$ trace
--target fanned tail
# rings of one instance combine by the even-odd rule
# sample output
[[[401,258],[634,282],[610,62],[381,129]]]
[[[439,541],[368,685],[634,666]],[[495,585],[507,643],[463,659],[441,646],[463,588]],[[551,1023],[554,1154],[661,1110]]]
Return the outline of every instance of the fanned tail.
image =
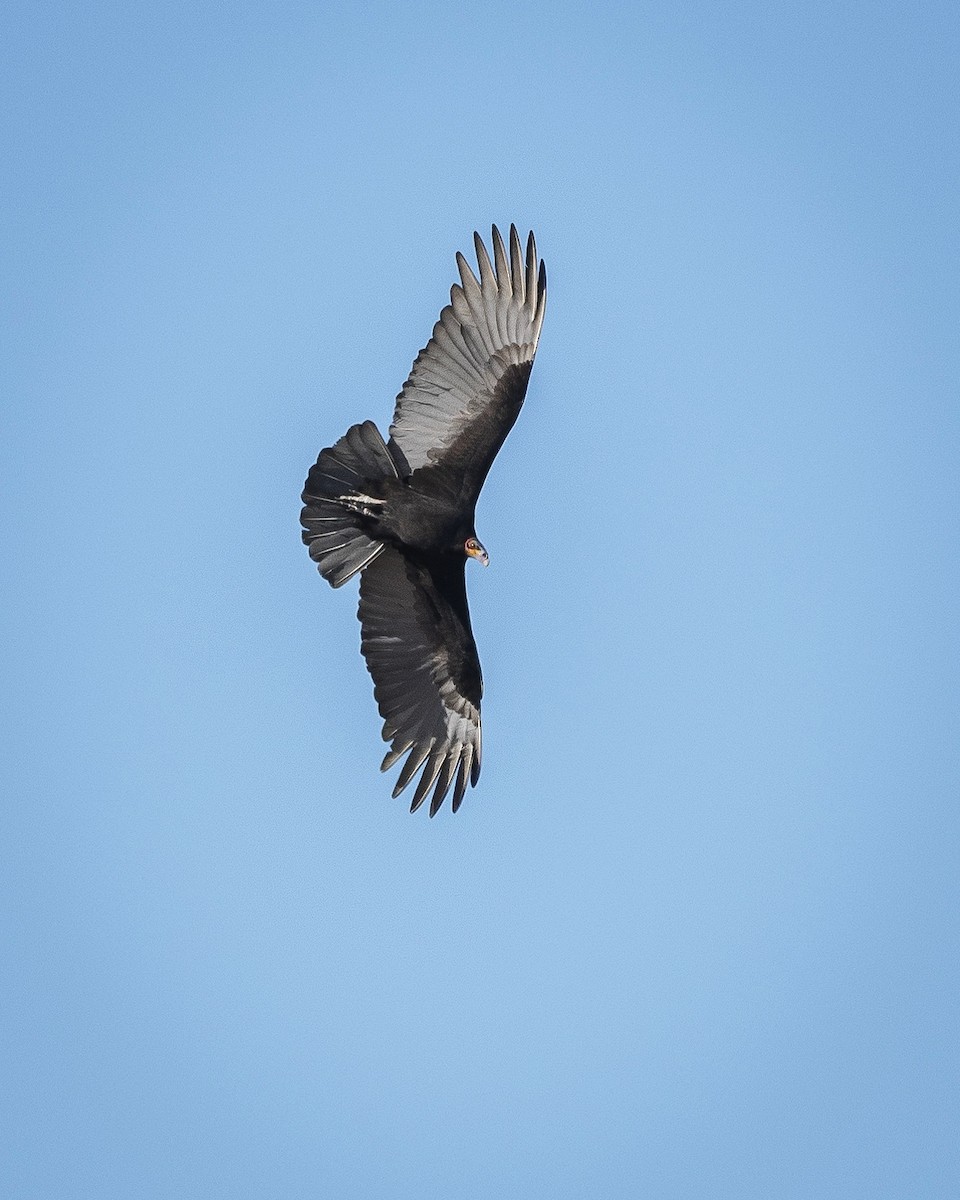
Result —
[[[385,546],[370,531],[371,518],[377,517],[384,501],[376,496],[380,481],[398,476],[396,466],[375,423],[367,421],[351,427],[332,447],[323,450],[308,475],[302,497],[305,506],[301,513],[302,537],[321,574],[335,587],[339,587],[376,558]]]

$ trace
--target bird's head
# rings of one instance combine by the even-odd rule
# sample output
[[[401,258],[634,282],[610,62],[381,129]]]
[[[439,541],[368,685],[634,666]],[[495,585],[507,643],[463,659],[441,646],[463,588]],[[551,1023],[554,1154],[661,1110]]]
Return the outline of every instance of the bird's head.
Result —
[[[475,558],[484,566],[489,566],[489,556],[486,550],[480,541],[474,535],[467,538],[464,544],[464,551],[466,556]]]

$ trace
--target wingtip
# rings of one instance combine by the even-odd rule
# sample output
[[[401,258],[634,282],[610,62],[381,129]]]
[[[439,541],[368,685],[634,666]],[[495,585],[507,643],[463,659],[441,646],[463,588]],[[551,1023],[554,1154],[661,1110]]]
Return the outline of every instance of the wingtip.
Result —
[[[380,767],[381,772],[385,772],[391,768],[400,758],[405,751],[401,749],[396,750],[392,749],[385,754]]]
[[[480,284],[466,258],[461,252],[456,251],[456,260],[463,290],[467,297],[477,297],[480,293]]]
[[[487,249],[479,233],[474,230],[474,240],[476,253],[481,277],[481,281],[491,281],[495,278],[494,271]]]
[[[491,240],[493,249],[498,288],[508,296],[512,290],[512,285],[509,261],[503,239],[497,226],[492,224]]]

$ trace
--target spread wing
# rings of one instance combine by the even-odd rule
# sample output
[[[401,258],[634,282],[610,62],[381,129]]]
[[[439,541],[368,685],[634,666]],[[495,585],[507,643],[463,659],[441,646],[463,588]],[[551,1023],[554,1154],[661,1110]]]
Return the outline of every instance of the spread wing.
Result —
[[[495,456],[516,419],[525,395],[545,311],[546,277],[543,262],[538,263],[533,233],[528,238],[524,257],[516,228],[511,225],[509,257],[497,227],[492,227],[493,265],[479,234],[474,235],[480,277],[479,282],[461,253],[456,256],[462,283],[451,288],[451,303],[443,309],[427,346],[420,352],[398,398],[390,432],[392,449],[400,451],[411,472],[423,467],[444,466],[462,475],[464,498],[475,500]]]
[[[480,770],[481,739],[480,720],[481,674],[467,608],[463,560],[452,562],[445,575],[443,567],[430,569],[389,546],[362,572],[359,611],[362,630],[361,648],[374,682],[379,710],[384,719],[383,738],[392,744],[380,769],[386,770],[409,751],[393,793],[397,797],[422,765],[424,769],[415,791],[410,811],[418,808],[434,785],[429,814],[434,816],[454,780],[453,811],[459,808],[468,782],[476,784]]]

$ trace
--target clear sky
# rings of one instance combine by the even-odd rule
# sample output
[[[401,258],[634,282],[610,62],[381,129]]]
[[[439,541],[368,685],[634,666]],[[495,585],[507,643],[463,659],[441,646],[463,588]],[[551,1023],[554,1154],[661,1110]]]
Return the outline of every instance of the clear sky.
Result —
[[[3,601],[0,1193],[21,1200],[634,1198],[936,1198],[960,1195],[958,965],[960,278],[960,11],[954,3],[525,4],[51,3],[8,4],[2,17]],[[492,567],[470,566],[468,584],[485,677],[483,777],[458,814],[411,815],[378,771],[381,727],[360,653],[354,584],[332,592],[299,544],[299,495],[309,463],[354,421],[389,423],[394,398],[455,280],[454,254],[493,223],[536,229],[551,294],[527,404],[488,481],[477,516]]]

